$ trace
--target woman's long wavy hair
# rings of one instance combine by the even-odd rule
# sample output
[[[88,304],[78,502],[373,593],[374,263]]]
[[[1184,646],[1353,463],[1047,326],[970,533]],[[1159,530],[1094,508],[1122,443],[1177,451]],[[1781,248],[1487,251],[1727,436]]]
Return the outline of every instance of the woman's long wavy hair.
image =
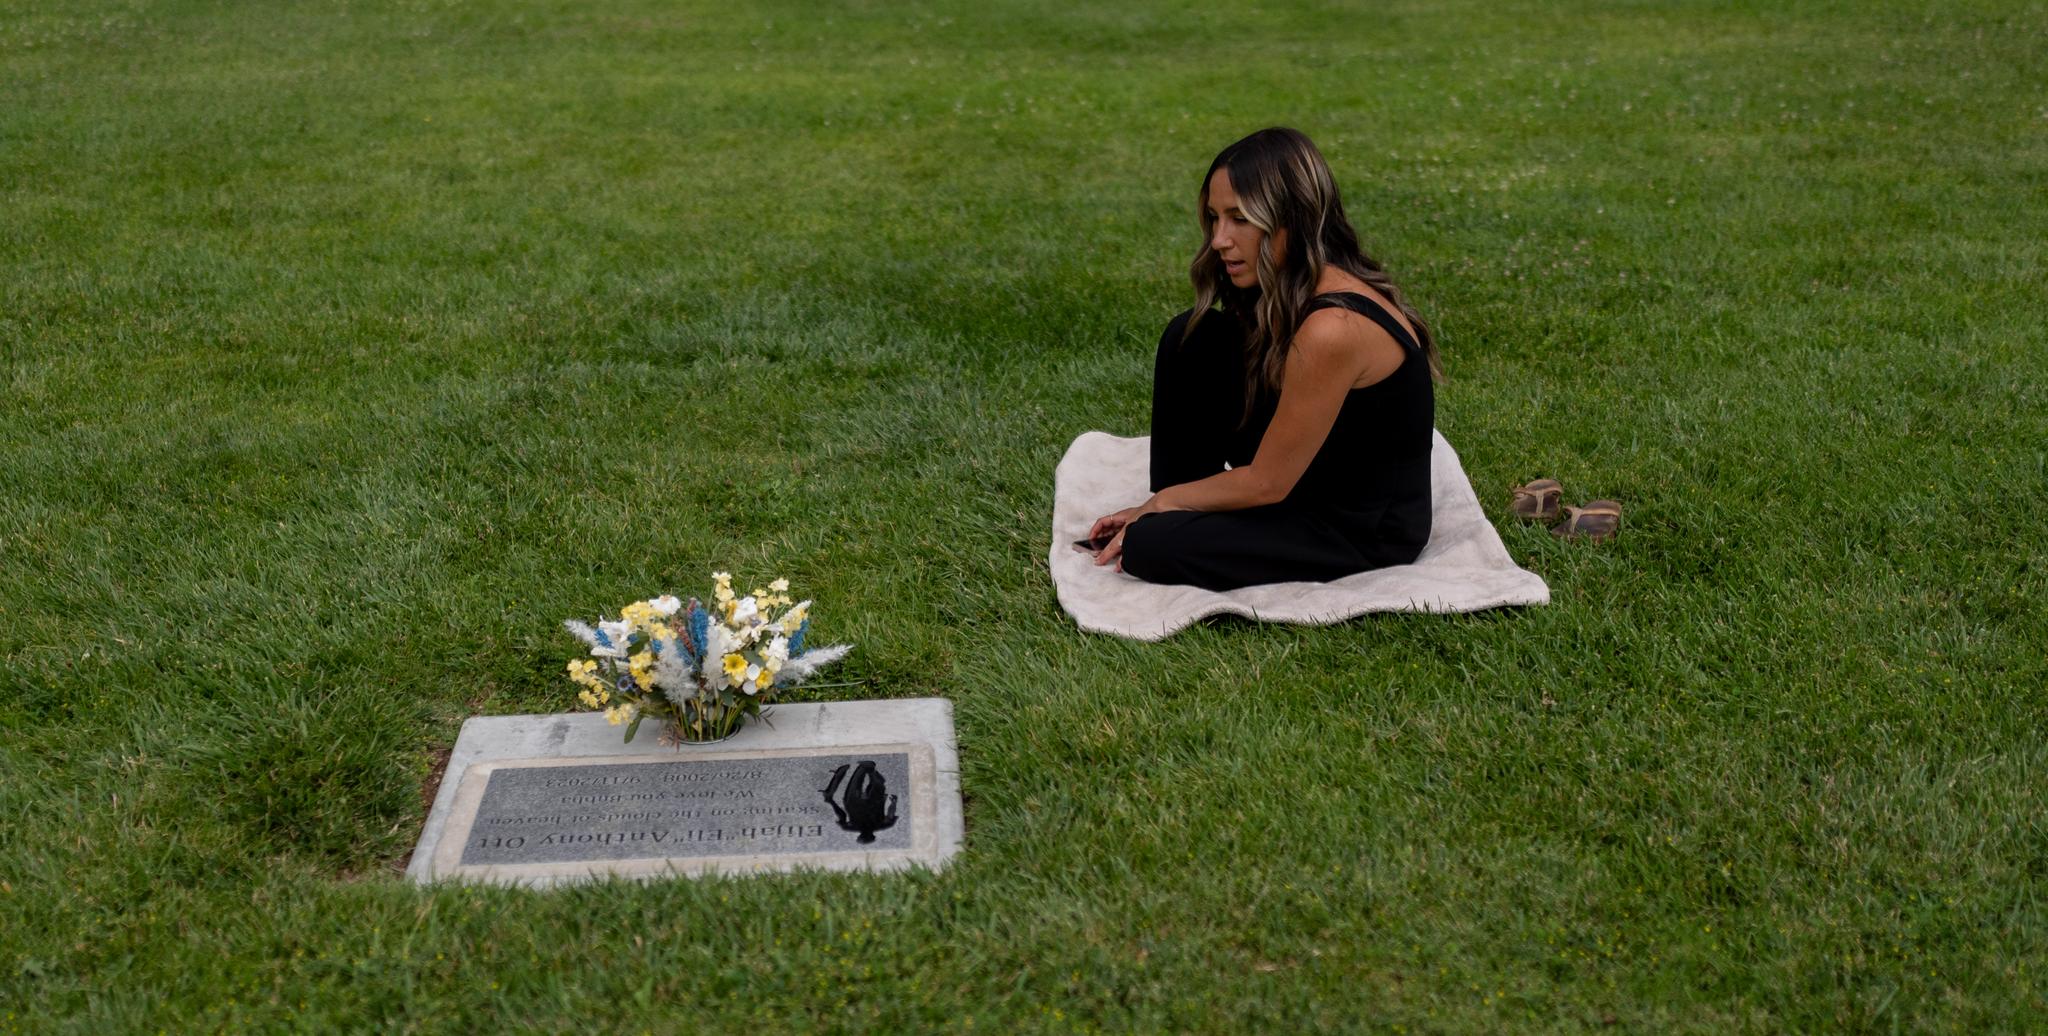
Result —
[[[1244,420],[1248,420],[1262,394],[1277,394],[1292,339],[1326,265],[1334,266],[1360,278],[1399,308],[1417,334],[1434,380],[1444,379],[1432,332],[1377,262],[1366,255],[1344,213],[1336,183],[1322,155],[1306,135],[1294,129],[1277,127],[1260,130],[1224,148],[1201,178],[1197,210],[1204,237],[1189,271],[1197,299],[1183,341],[1217,303],[1246,330],[1247,374]],[[1212,245],[1215,220],[1210,212],[1209,183],[1218,169],[1226,169],[1245,219],[1266,233],[1254,265],[1258,286],[1241,290],[1230,282]],[[1273,254],[1276,235],[1285,229],[1286,255]]]

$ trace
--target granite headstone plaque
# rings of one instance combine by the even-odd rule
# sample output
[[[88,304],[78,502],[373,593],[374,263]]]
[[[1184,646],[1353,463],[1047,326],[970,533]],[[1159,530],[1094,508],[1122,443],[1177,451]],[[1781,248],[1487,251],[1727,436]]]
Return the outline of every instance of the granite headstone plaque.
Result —
[[[414,881],[471,880],[543,886],[613,875],[637,878],[800,869],[869,870],[941,867],[963,845],[964,821],[950,702],[923,698],[777,705],[771,722],[751,723],[732,739],[715,745],[666,747],[645,733],[630,744],[598,713],[474,717],[465,721],[406,873]]]
[[[507,878],[769,869],[792,865],[879,861],[877,857],[909,857],[930,846],[932,767],[928,748],[919,744],[858,749],[805,749],[682,758],[645,756],[512,760],[471,766],[457,795],[455,820],[444,830],[435,868],[441,875]]]
[[[816,853],[870,847],[876,851],[909,847],[916,820],[899,808],[901,795],[911,785],[907,751],[852,755],[786,756],[739,759],[576,764],[502,765],[492,768],[458,862],[463,866],[775,853]]]

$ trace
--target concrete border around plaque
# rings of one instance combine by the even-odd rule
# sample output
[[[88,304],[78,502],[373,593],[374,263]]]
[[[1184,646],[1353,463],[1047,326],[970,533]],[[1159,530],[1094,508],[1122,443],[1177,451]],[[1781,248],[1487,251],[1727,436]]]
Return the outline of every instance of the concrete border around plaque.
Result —
[[[951,703],[942,698],[775,705],[766,722],[753,721],[729,740],[704,746],[662,747],[651,724],[630,745],[599,713],[474,717],[464,723],[406,874],[415,883],[450,880],[543,886],[615,876],[635,879],[800,870],[877,871],[941,867],[962,845],[964,825]]]

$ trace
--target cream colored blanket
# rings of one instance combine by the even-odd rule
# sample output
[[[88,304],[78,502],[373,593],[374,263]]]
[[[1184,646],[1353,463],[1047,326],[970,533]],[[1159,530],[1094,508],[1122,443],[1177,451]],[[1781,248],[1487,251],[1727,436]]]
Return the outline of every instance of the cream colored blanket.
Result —
[[[1058,599],[1083,629],[1141,640],[1159,640],[1206,616],[1231,613],[1257,620],[1328,624],[1373,611],[1467,612],[1502,606],[1548,604],[1549,590],[1542,578],[1515,565],[1480,505],[1455,452],[1438,431],[1432,452],[1432,539],[1415,563],[1365,572],[1327,583],[1297,582],[1259,585],[1221,593],[1192,587],[1151,584],[1098,565],[1071,544],[1087,535],[1094,518],[1144,501],[1148,496],[1149,440],[1090,431],[1076,438],[1057,467],[1050,564]]]

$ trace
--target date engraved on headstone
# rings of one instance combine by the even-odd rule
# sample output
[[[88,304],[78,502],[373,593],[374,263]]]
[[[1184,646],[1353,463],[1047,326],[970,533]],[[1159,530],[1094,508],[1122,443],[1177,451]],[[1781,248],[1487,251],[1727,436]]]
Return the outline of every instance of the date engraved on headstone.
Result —
[[[746,758],[664,760],[499,767],[490,772],[458,857],[461,867],[902,850],[914,845],[910,755],[905,751],[850,754],[758,755]]]

